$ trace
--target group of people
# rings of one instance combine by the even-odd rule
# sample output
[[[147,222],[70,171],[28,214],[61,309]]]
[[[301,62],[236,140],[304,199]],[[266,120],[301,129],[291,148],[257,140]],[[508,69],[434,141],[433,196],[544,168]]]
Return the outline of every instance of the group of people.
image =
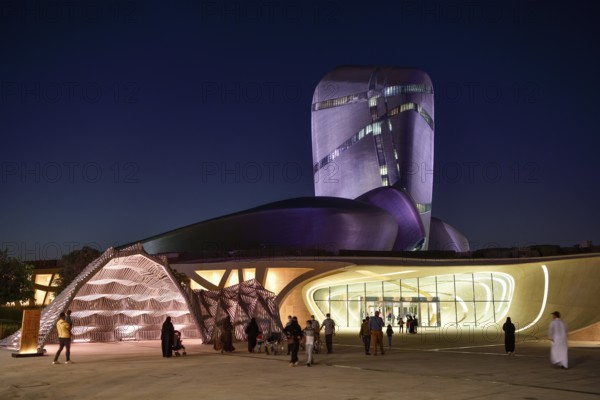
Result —
[[[406,333],[416,334],[417,332],[417,327],[419,326],[419,322],[417,316],[411,316],[409,313],[406,317],[406,323],[404,320],[402,316],[398,316],[398,322],[397,320],[399,331],[400,333],[404,333],[404,327],[406,324]]]
[[[324,330],[327,353],[333,353],[333,337],[335,333],[336,325],[328,312],[321,326],[313,314],[304,327],[301,327],[296,316],[289,316],[284,332],[288,340],[288,355],[291,355],[290,366],[296,366],[299,362],[298,354],[301,340],[303,340],[307,356],[306,365],[311,366],[314,362],[313,356],[315,343],[320,340],[320,331]],[[552,364],[560,368],[568,369],[568,353],[567,328],[558,311],[554,311],[552,315],[553,319],[549,326],[548,337],[552,343],[550,356]],[[359,337],[363,342],[366,355],[370,355],[370,349],[376,355],[384,355],[383,336],[384,321],[379,311],[375,311],[374,316],[367,316],[362,322],[359,333]],[[71,315],[71,309],[61,313],[56,324],[59,342],[59,347],[54,357],[53,364],[60,364],[59,357],[62,351],[66,350],[66,364],[71,364],[70,351],[73,326]],[[222,352],[231,352],[235,350],[233,343],[233,326],[229,317],[225,317],[218,323],[213,337],[214,349]],[[176,339],[175,330],[170,317],[167,316],[162,326],[161,333],[161,344],[163,357],[171,357]],[[515,355],[515,336],[516,328],[509,316],[502,327],[505,334],[505,350],[507,355],[511,356]],[[262,333],[255,318],[251,319],[245,330],[248,338],[248,351],[253,352]],[[415,334],[418,321],[416,317],[407,316],[407,331]],[[393,327],[389,323],[385,332],[388,338],[388,348],[392,345]],[[399,328],[402,333],[403,325],[399,317]]]
[[[300,342],[303,340],[307,358],[306,364],[309,368],[314,362],[314,346],[320,339],[320,331],[324,330],[325,341],[328,355],[333,352],[333,337],[335,334],[335,323],[331,318],[328,312],[326,318],[321,325],[312,314],[311,319],[307,320],[304,330],[300,325],[296,316],[288,316],[288,322],[284,328],[284,332],[288,340],[288,353],[291,357],[289,365],[294,366],[298,365],[299,361],[298,354],[300,347]]]
[[[416,315],[415,316],[407,315],[406,320],[406,331],[407,333],[416,334],[419,323],[418,319]]]
[[[380,311],[375,311],[374,316],[366,316],[363,320],[359,332],[359,337],[363,343],[366,355],[370,355],[370,350],[372,345],[373,355],[377,355],[379,347],[381,355],[385,354],[383,347],[383,329],[385,326],[383,319],[380,315]],[[407,333],[415,333],[418,325],[418,320],[416,316],[414,317],[407,315]],[[388,323],[386,330],[386,334],[388,341],[388,347],[392,347],[392,339],[394,332],[392,325]],[[402,317],[398,317],[399,332],[403,334],[404,325],[404,321]],[[388,313],[388,322],[394,317]]]
[[[383,346],[383,329],[385,325],[383,318],[381,318],[379,311],[375,311],[375,315],[370,317],[368,315],[362,322],[359,333],[359,337],[363,342],[366,356],[372,354],[369,352],[371,345],[372,347],[373,355],[377,356],[379,348],[381,355],[385,354]],[[391,339],[394,332],[390,324],[389,324],[386,331],[386,335],[388,336],[388,346],[391,346]]]
[[[176,351],[180,349],[184,350],[183,355],[186,355],[185,348],[181,342],[181,333],[175,330],[172,322],[171,317],[167,316],[161,328],[161,340],[162,356],[167,358],[172,357],[174,350],[176,355],[180,354]],[[213,348],[221,353],[226,352],[231,352],[235,350],[233,343],[233,326],[229,317],[225,317],[218,323],[213,332]]]
[[[417,316],[413,316],[407,313],[406,318],[406,323],[402,316],[398,316],[397,321],[399,333],[404,334],[404,327],[406,324],[406,333],[416,334],[419,323]],[[388,326],[390,329],[387,330],[388,334],[389,341],[391,341],[391,335],[389,334],[391,328],[391,323],[394,319],[393,314],[389,313],[387,317],[388,321]],[[393,329],[392,332],[393,335]]]
[[[553,318],[548,329],[548,338],[551,342],[550,360],[553,365],[559,368],[568,369],[568,336],[567,327],[563,320],[561,319],[560,312],[556,311],[551,313],[552,317]],[[505,350],[507,355],[514,356],[515,352],[515,337],[516,327],[512,322],[510,317],[508,317],[502,328],[505,335]]]

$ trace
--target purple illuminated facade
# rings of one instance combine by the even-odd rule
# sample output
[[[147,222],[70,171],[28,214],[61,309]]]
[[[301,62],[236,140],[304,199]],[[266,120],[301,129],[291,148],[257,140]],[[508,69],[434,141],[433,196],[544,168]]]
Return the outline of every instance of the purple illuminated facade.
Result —
[[[432,83],[427,74],[419,70],[400,68],[383,68],[368,66],[341,66],[328,73],[319,83],[314,92],[312,108],[312,135],[313,171],[315,178],[315,195],[320,196],[330,196],[355,199],[374,189],[382,187],[394,187],[405,193],[412,203],[402,201],[394,207],[396,218],[402,220],[400,207],[406,207],[405,211],[407,219],[413,212],[413,206],[418,211],[424,231],[422,247],[427,248],[431,211],[433,181],[434,131],[434,104]],[[399,248],[399,241],[393,250],[412,250],[410,243],[404,248]],[[414,225],[407,229],[415,230]]]
[[[177,328],[187,337],[201,337],[205,342],[210,341],[219,320],[228,316],[239,323],[257,315],[267,331],[280,329],[277,299],[285,301],[284,307],[305,307],[301,292],[292,288],[296,280],[321,277],[325,269],[338,268],[338,263],[322,263],[312,272],[304,261],[300,267],[293,265],[288,273],[296,278],[284,284],[275,267],[261,263],[240,269],[228,264],[217,283],[197,273],[211,267],[194,265],[194,260],[224,260],[228,263],[239,254],[238,265],[254,251],[297,256],[316,254],[338,255],[346,251],[390,252],[426,249],[468,251],[468,243],[462,234],[444,222],[430,218],[433,176],[426,172],[433,170],[433,91],[430,79],[424,72],[400,68],[350,67],[335,68],[316,87],[312,107],[313,166],[316,196],[284,200],[179,228],[115,249],[109,249],[82,272],[43,312],[38,343],[40,349],[48,342],[56,341],[55,323],[60,311],[70,307],[78,321],[76,332],[79,340],[94,341],[142,340],[159,338],[161,322],[168,314]],[[176,281],[167,264],[168,255],[178,260],[178,266],[202,288],[190,297]],[[20,337],[18,332],[0,344],[16,346]],[[244,335],[240,330],[235,336],[240,340]]]
[[[391,250],[398,235],[398,225],[395,217],[378,206],[348,199],[328,197],[307,197],[279,201],[237,213],[194,224],[142,240],[143,248],[151,254],[164,253],[176,253],[194,255],[210,255],[240,251],[273,249],[293,251],[298,250],[324,250],[335,253],[341,250],[360,250],[387,251]]]
[[[414,69],[361,66],[342,66],[334,69],[321,80],[315,90],[312,107],[312,140],[316,198],[309,197],[285,200],[191,225],[142,240],[145,249],[150,253],[206,254],[275,248],[288,251],[323,250],[336,253],[342,250],[390,251],[411,251],[423,249],[469,251],[468,243],[462,235],[447,235],[453,228],[444,223],[445,229],[435,229],[444,236],[438,239],[430,235],[433,170],[433,85],[427,74]],[[448,242],[457,237],[461,244]]]

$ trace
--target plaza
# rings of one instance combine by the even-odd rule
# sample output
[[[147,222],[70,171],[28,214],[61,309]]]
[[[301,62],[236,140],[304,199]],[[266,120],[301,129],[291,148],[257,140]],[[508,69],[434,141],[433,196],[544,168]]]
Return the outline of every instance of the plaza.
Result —
[[[409,398],[430,399],[594,399],[600,397],[600,388],[597,383],[597,372],[600,368],[600,344],[591,342],[571,342],[569,350],[570,370],[553,369],[549,360],[549,342],[543,338],[544,326],[539,337],[517,336],[516,356],[510,358],[504,354],[503,337],[498,331],[484,334],[479,330],[459,335],[424,329],[416,335],[395,334],[392,348],[383,356],[365,356],[356,332],[345,331],[334,336],[334,354],[316,354],[316,364],[308,369],[304,364],[305,355],[301,353],[299,366],[288,367],[289,355],[272,356],[246,352],[246,342],[235,342],[236,352],[222,355],[197,339],[184,340],[188,356],[166,359],[161,357],[159,341],[146,341],[103,343],[75,343],[72,348],[73,365],[52,365],[52,357],[58,345],[46,345],[47,355],[43,357],[12,358],[9,351],[0,349],[0,398],[5,399],[145,399],[209,397],[215,399],[247,398],[252,399],[300,399],[309,396],[337,399]]]

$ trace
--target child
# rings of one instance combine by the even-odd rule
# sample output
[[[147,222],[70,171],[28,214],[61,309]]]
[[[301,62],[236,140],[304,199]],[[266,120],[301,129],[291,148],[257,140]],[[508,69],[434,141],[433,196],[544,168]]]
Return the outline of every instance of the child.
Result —
[[[314,361],[313,358],[313,349],[315,337],[315,330],[313,326],[312,320],[306,321],[306,326],[304,330],[305,348],[307,356],[307,365],[309,368]]]
[[[394,332],[390,323],[387,328],[386,333],[387,334],[389,347],[391,348],[392,340],[392,336],[394,333]]]
[[[257,337],[257,352],[260,353],[261,353],[261,349],[264,341],[262,333],[259,333]]]

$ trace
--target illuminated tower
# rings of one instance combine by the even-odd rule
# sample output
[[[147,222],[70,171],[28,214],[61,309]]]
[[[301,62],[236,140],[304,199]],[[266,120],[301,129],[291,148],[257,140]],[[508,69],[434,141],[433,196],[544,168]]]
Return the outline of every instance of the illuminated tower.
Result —
[[[402,68],[383,68],[363,66],[341,66],[328,73],[319,83],[314,92],[312,108],[312,138],[313,168],[316,195],[355,199],[376,188],[391,187],[406,193],[420,216],[427,239],[430,225],[433,179],[434,133],[434,110],[433,87],[427,74],[418,70]]]

